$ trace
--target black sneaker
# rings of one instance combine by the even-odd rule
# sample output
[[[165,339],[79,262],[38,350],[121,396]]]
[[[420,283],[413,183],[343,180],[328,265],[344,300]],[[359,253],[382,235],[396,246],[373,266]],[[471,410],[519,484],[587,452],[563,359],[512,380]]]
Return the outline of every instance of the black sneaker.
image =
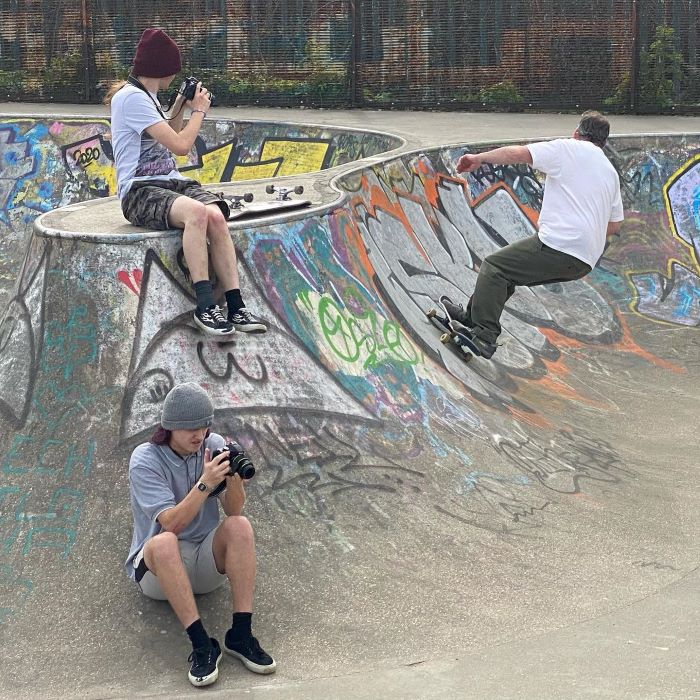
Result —
[[[452,321],[451,326],[452,330],[465,336],[479,349],[480,355],[486,359],[490,359],[495,352],[498,346],[497,344],[492,344],[485,341],[474,334],[473,330],[458,321]]]
[[[212,305],[203,310],[195,309],[194,316],[195,323],[207,334],[218,336],[227,336],[232,334],[236,331],[233,326],[224,316],[218,305]]]
[[[481,356],[485,359],[491,359],[491,358],[497,349],[497,344],[489,343],[478,337],[470,334],[471,339],[475,346],[479,349]]]
[[[247,640],[242,642],[230,642],[229,633],[226,633],[224,650],[229,654],[239,659],[248,670],[260,674],[272,674],[276,669],[276,662],[260,646],[256,638],[252,636]]]
[[[267,331],[267,326],[259,319],[254,317],[244,306],[233,313],[229,312],[228,317],[228,322],[232,324],[235,330],[242,332],[252,332],[263,333]]]
[[[211,645],[207,647],[195,648],[187,659],[192,663],[188,674],[189,681],[195,686],[200,687],[213,684],[218,679],[218,666],[222,656],[221,648],[218,642],[215,638],[210,638]]]
[[[453,320],[457,321],[467,327],[472,329],[473,325],[468,309],[467,311],[462,304],[455,304],[448,298],[443,296],[440,300],[449,315]]]

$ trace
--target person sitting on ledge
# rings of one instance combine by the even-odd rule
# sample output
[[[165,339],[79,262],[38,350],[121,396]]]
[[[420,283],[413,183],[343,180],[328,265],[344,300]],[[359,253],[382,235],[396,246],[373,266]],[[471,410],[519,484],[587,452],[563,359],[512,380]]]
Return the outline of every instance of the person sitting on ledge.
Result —
[[[242,512],[246,497],[240,470],[232,469],[223,437],[209,431],[214,415],[213,404],[205,391],[197,384],[189,382],[175,386],[167,395],[162,408],[161,423],[149,442],[137,446],[132,453],[129,466],[129,480],[134,526],[131,548],[125,566],[128,576],[137,583],[142,593],[152,599],[168,600],[192,643],[191,666],[188,677],[194,686],[205,686],[216,682],[222,652],[218,641],[206,633],[193,595],[211,592],[229,580],[233,609],[232,626],[225,634],[224,649],[255,673],[268,674],[275,671],[275,662],[260,646],[251,629],[253,595],[256,570],[256,556],[252,526]],[[220,522],[219,501],[227,517]]]
[[[227,225],[228,206],[224,200],[201,187],[200,183],[179,174],[173,154],[184,157],[191,150],[211,103],[209,92],[199,82],[190,101],[179,92],[172,108],[173,116],[167,120],[157,100],[157,91],[167,89],[181,68],[181,55],[177,45],[162,29],[150,28],[143,31],[137,46],[131,74],[128,79],[112,86],[103,101],[111,107],[111,129],[113,150],[117,173],[117,191],[125,218],[134,225],[156,230],[183,229],[182,246],[196,297],[195,323],[206,333],[217,336],[228,336],[236,332],[266,332],[267,326],[246,309],[240,290],[236,254]],[[209,250],[216,275],[224,290],[228,313],[226,318],[216,301],[209,275]],[[183,109],[188,106],[191,113],[187,125],[183,125]]]

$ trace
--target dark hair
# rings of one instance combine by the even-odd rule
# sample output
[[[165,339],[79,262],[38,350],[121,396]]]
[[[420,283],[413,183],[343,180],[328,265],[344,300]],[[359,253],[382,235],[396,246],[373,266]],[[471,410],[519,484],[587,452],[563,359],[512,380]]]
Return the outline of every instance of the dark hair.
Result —
[[[158,427],[150,438],[150,442],[157,445],[169,445],[170,439],[171,439],[172,431],[166,429],[159,425]],[[209,437],[211,431],[208,428],[204,439]]]
[[[587,140],[602,148],[604,147],[610,131],[610,125],[608,121],[600,112],[591,110],[583,113],[577,129],[578,134],[582,139]]]
[[[171,437],[172,431],[166,429],[159,425],[151,437],[150,442],[159,445],[168,445]]]

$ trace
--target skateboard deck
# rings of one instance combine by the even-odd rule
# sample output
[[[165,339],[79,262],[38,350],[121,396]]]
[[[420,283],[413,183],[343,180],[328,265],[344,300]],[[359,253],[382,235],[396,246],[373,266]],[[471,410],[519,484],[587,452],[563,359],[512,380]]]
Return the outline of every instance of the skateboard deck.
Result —
[[[432,307],[425,313],[432,324],[441,331],[440,341],[444,344],[453,346],[457,348],[461,357],[465,362],[469,362],[474,356],[481,356],[480,350],[473,342],[468,330],[456,330],[453,326],[453,321],[444,305],[445,300],[451,302],[449,298],[445,296],[441,296],[438,304],[439,308]]]
[[[276,194],[275,199],[253,201],[254,197],[252,193],[246,193],[242,195],[226,196],[222,194],[223,198],[229,206],[230,212],[227,220],[232,221],[242,219],[256,218],[291,210],[303,208],[310,205],[311,201],[307,199],[290,199],[290,194],[302,194],[304,190],[302,186],[291,188],[277,186],[273,184],[268,184],[265,189],[266,194]]]
[[[248,203],[244,204],[237,208],[232,208],[227,219],[230,221],[242,219],[253,218],[282,212],[282,211],[298,209],[311,205],[311,200],[273,200],[271,201],[261,201]]]

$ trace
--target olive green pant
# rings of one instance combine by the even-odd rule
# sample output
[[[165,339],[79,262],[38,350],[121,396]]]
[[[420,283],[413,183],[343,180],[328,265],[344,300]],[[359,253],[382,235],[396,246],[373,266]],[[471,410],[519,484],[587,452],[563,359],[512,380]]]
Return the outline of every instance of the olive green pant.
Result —
[[[544,245],[536,235],[515,242],[486,257],[481,265],[474,291],[467,308],[467,315],[470,319],[476,336],[488,343],[495,343],[501,332],[500,318],[505,305],[517,286],[535,286],[543,284],[576,280],[592,271],[589,265],[575,257]]]

